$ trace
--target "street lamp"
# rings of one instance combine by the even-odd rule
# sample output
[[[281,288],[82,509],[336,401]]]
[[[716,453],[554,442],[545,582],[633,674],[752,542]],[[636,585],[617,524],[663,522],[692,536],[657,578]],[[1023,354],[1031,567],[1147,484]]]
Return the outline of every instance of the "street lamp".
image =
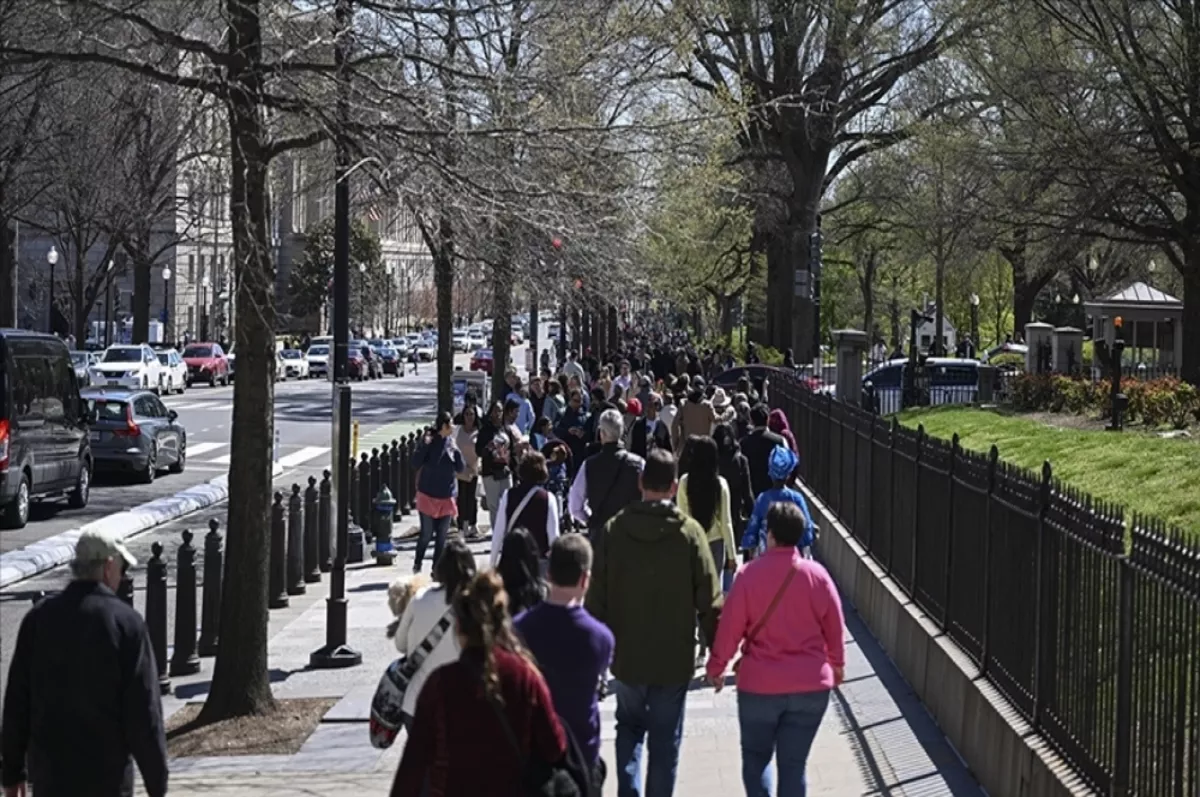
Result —
[[[105,311],[105,329],[104,342],[106,347],[112,346],[112,323],[111,319],[112,307],[112,284],[113,272],[115,265],[115,261],[110,260],[106,267],[106,274],[105,278],[106,284]]]
[[[169,325],[171,315],[170,310],[170,281],[172,272],[169,266],[163,266],[162,275],[164,286],[164,303],[162,312],[163,334],[163,342],[170,342]]]
[[[360,334],[366,336],[366,318],[365,295],[365,287],[367,266],[365,262],[359,264],[360,280]]]
[[[202,274],[200,282],[201,291],[200,302],[200,340],[204,341],[208,340],[209,295],[209,290],[211,283],[209,274],[206,272]]]
[[[48,314],[48,331],[53,333],[54,329],[54,322],[53,318],[54,306],[54,292],[55,288],[54,271],[59,259],[59,253],[53,244],[47,254],[47,259],[49,266]]]
[[[979,317],[980,297],[973,292],[969,297],[971,321],[971,339],[973,344],[977,349],[980,347],[979,332]]]
[[[388,337],[390,333],[391,319],[391,305],[390,296],[395,268],[395,263],[392,261],[387,261],[385,265],[385,271],[387,278],[385,285],[385,303],[384,326],[384,338]]]

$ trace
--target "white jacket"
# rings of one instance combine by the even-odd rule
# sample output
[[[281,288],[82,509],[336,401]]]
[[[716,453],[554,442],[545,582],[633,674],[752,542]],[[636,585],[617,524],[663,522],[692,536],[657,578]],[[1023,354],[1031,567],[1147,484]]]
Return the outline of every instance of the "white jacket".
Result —
[[[396,648],[401,654],[409,655],[417,649],[450,607],[446,602],[445,591],[441,585],[435,584],[419,590],[404,612],[394,638]],[[454,623],[450,627],[413,676],[405,693],[402,708],[403,712],[411,717],[415,715],[416,704],[421,690],[430,673],[445,664],[458,660],[460,653]]]

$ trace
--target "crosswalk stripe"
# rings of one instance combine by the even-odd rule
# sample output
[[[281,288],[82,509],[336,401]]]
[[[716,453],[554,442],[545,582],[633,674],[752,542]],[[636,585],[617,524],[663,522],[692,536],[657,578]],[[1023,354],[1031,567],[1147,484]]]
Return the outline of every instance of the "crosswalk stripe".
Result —
[[[287,468],[298,466],[302,464],[325,454],[330,450],[329,447],[308,446],[280,458],[279,463],[282,467]]]
[[[228,411],[232,410],[233,402],[226,402],[228,403],[210,404],[195,407],[195,409],[207,411]]]
[[[375,407],[361,410],[358,414],[366,416],[376,416],[384,414],[390,411],[389,408],[383,407]]]
[[[169,409],[180,410],[194,409],[208,406],[210,402],[188,402],[179,404],[167,402],[166,404]]]
[[[227,454],[220,457],[210,460],[203,461],[208,464],[213,464],[228,465],[231,461],[231,454]]]
[[[228,443],[210,442],[192,444],[187,447],[187,454],[192,457],[204,454],[218,449],[224,447]]]

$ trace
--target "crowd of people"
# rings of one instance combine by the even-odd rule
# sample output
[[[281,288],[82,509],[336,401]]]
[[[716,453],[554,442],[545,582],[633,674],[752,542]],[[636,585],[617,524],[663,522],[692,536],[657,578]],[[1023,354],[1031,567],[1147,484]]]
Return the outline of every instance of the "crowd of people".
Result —
[[[373,706],[371,741],[383,747],[403,728],[407,737],[391,792],[394,797],[476,797],[480,795],[597,795],[611,776],[621,797],[669,797],[675,791],[687,695],[699,672],[717,693],[736,680],[743,781],[747,797],[805,795],[805,761],[844,666],[843,616],[831,576],[810,556],[816,533],[797,479],[800,453],[783,413],[767,409],[768,383],[741,377],[727,389],[712,378],[729,363],[722,352],[695,353],[665,321],[651,322],[602,362],[586,350],[522,383],[514,372],[506,375],[507,391],[483,408],[469,398],[460,414],[440,413],[413,454],[420,524],[413,575],[393,582],[387,596],[394,618],[387,630],[400,657],[382,681]],[[144,622],[114,592],[133,558],[115,535],[89,531],[78,539],[72,587],[35,607],[23,621],[12,661],[3,717],[3,783],[6,795],[21,794],[30,775],[44,794],[118,794],[132,782],[132,754],[151,797],[166,793],[167,764],[156,672]],[[615,699],[615,761],[602,759],[600,704]],[[119,692],[82,694],[84,668],[108,667]],[[53,720],[82,711],[103,746],[76,745],[74,725]],[[492,536],[481,565],[469,545]],[[395,724],[376,722],[379,706],[396,712]],[[25,770],[29,748],[45,751]]]

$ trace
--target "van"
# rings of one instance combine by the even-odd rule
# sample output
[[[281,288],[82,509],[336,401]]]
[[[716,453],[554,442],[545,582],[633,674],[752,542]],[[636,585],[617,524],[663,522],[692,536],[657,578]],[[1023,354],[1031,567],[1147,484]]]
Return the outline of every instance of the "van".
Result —
[[[970,359],[944,358],[929,358],[925,361],[924,382],[915,386],[922,395],[919,401],[922,405],[969,404],[975,402],[978,394],[979,361]],[[894,359],[881,364],[863,377],[863,387],[873,388],[877,413],[887,416],[901,410],[907,359]]]
[[[65,497],[70,508],[86,507],[90,493],[92,462],[86,417],[69,351],[65,343],[51,335],[11,329],[0,329],[0,527],[21,528],[27,523],[31,504],[36,500]]]

